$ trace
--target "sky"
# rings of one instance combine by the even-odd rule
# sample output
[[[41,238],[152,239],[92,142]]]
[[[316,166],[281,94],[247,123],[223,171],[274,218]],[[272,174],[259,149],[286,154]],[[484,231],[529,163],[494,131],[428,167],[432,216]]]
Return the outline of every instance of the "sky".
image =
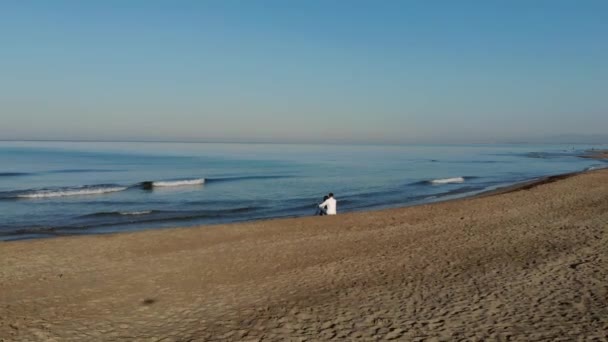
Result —
[[[0,139],[119,140],[270,142],[446,143],[504,142],[567,135],[602,135],[608,126],[608,0],[438,1],[345,0],[241,1],[222,0],[194,1],[36,1],[6,0],[0,2]]]

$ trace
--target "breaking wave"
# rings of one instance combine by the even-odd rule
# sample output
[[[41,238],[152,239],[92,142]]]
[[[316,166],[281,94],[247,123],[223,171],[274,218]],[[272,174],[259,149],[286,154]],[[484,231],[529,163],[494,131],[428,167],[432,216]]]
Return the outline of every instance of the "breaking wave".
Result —
[[[182,186],[201,185],[205,183],[205,178],[195,178],[193,179],[167,180],[165,181],[150,181],[142,182],[141,184],[144,189],[151,189],[155,187],[169,187]]]
[[[430,181],[429,182],[429,183],[434,184],[443,184],[460,183],[464,183],[464,177],[454,177],[452,178],[444,178],[434,179]]]
[[[130,189],[138,189],[151,190],[155,188],[160,188],[203,185],[208,181],[204,178],[188,178],[184,179],[163,180],[153,181],[146,181],[132,185],[103,184],[99,185],[90,185],[70,187],[48,188],[37,189],[17,190],[0,192],[0,200],[21,199],[28,199],[51,198],[69,196],[96,195],[123,191]],[[223,182],[247,180],[284,178],[289,176],[236,176],[232,177],[208,179],[212,182]],[[28,173],[10,172],[0,173],[0,177],[8,177],[25,175],[29,175]],[[126,213],[123,215],[134,215],[149,214],[136,212],[134,213]],[[79,172],[85,171],[83,170],[76,170]]]
[[[0,193],[0,197],[9,198],[28,198],[32,199],[41,198],[48,198],[70,196],[93,195],[123,191],[128,187],[112,185],[96,185],[94,186],[71,187],[52,189],[44,189],[34,190],[18,191],[7,194],[9,196],[2,196]]]
[[[471,176],[463,176],[465,177],[460,177],[442,178],[427,180],[418,181],[411,183],[407,184],[408,186],[425,185],[435,185],[450,184],[454,184],[463,183],[469,180],[480,178],[481,177]]]
[[[124,212],[119,212],[120,215],[127,216],[137,216],[150,214],[153,212],[150,210],[146,210],[142,211],[138,211]]]
[[[90,214],[85,215],[81,216],[84,218],[93,217],[113,217],[118,216],[116,217],[125,216],[139,216],[151,214],[157,211],[149,210],[143,210],[141,211],[119,211],[105,212],[101,212]]]
[[[430,181],[431,184],[443,184],[458,183],[462,183],[466,180],[465,179],[464,177],[452,177],[454,178],[435,179]]]

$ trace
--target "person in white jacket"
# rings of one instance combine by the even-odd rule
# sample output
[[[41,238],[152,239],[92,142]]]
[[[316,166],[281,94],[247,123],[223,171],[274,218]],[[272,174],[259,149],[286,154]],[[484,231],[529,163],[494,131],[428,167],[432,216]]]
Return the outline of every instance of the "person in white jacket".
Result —
[[[327,215],[336,215],[337,213],[337,202],[335,198],[334,197],[333,193],[328,193],[329,198],[319,205],[319,208],[324,209]]]

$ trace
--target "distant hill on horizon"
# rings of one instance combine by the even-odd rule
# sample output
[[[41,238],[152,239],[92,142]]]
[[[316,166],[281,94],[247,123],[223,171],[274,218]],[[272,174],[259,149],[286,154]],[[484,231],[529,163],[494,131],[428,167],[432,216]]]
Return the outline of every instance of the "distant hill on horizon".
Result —
[[[545,137],[531,138],[526,138],[519,140],[510,140],[506,142],[510,143],[532,143],[555,144],[608,144],[608,134],[592,134],[588,135],[578,134],[565,134],[559,135]]]

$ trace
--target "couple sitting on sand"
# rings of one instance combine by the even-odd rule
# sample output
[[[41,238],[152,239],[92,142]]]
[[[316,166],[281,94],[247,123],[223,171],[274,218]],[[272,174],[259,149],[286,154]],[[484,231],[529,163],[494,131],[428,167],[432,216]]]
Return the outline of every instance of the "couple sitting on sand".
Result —
[[[318,211],[318,215],[322,216],[327,215],[336,215],[337,213],[337,202],[335,198],[334,200],[334,196],[333,193],[329,193],[326,197],[325,195],[322,203],[318,205],[319,209]]]

